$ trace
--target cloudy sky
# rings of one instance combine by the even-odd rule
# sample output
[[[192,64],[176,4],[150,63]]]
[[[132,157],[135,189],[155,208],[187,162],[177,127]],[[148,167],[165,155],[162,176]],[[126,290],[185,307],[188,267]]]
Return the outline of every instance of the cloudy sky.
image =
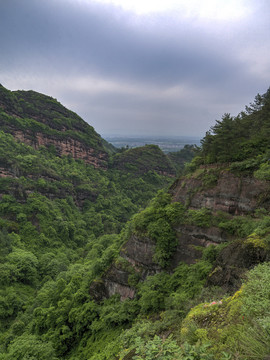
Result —
[[[104,136],[112,134],[129,135],[183,135],[202,136],[226,112],[236,115],[260,93],[264,93],[270,85],[270,0],[75,0],[0,0],[0,83],[11,90],[30,89],[50,95],[78,114]]]

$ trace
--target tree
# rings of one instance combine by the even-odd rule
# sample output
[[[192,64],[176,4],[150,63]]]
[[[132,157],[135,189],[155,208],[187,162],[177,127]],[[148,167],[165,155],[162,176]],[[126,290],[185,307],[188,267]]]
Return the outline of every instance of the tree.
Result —
[[[55,356],[55,352],[51,343],[49,342],[44,342],[34,335],[25,334],[15,339],[9,346],[7,356],[4,358],[7,360],[48,360],[57,360],[57,357]]]
[[[24,283],[30,284],[34,282],[36,280],[37,274],[37,269],[38,261],[35,255],[31,252],[20,249],[15,249],[15,251],[11,252],[7,257],[7,261],[11,264],[15,266],[16,270],[15,272],[17,279],[18,280]]]

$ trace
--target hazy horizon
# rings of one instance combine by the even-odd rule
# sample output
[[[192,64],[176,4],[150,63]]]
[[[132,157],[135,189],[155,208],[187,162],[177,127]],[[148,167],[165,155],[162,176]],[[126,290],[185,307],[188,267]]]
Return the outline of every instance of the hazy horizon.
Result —
[[[161,150],[165,152],[165,153],[178,151],[184,148],[185,145],[193,145],[200,146],[201,142],[201,137],[189,136],[163,136],[165,135],[157,136],[149,136],[145,135],[139,136],[132,135],[128,136],[123,136],[103,136],[103,138],[117,148],[121,148],[126,147],[130,148],[139,147],[146,145],[154,144],[159,146]]]
[[[137,134],[138,135],[134,134],[110,134],[102,133],[101,136],[105,138],[128,138],[133,139],[131,138],[151,139],[149,138],[158,139],[201,139],[204,137],[202,136],[179,135],[163,135],[159,134],[155,135]]]

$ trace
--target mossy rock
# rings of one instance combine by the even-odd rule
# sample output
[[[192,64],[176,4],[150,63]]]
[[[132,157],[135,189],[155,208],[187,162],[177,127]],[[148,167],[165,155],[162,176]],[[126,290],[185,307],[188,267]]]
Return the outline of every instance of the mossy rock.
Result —
[[[221,251],[207,280],[206,286],[222,286],[226,292],[233,293],[241,286],[241,282],[245,272],[250,269],[251,269],[256,265],[269,259],[270,251],[263,241],[250,235],[246,240],[237,240],[233,242]]]

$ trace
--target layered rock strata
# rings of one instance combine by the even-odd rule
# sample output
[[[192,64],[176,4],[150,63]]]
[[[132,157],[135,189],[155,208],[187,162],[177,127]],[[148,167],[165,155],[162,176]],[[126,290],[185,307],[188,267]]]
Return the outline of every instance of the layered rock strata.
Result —
[[[226,170],[220,170],[215,186],[206,188],[202,178],[181,178],[176,181],[170,190],[174,202],[181,202],[191,209],[207,208],[214,214],[221,211],[229,216],[252,215],[259,206],[269,210],[270,208],[269,183],[258,180],[251,176],[240,177]],[[232,291],[239,286],[240,278],[244,271],[259,262],[265,260],[266,253],[260,249],[254,252],[251,247],[243,246],[241,242],[236,245],[231,245],[221,253],[214,268],[213,273],[208,282],[209,285],[222,286]],[[171,271],[182,262],[192,264],[201,257],[200,248],[218,244],[231,240],[226,232],[217,227],[203,227],[192,225],[179,225],[175,227],[177,238],[177,246],[166,271]],[[140,275],[142,282],[147,276],[164,270],[153,261],[155,251],[155,244],[151,239],[133,234],[122,249],[121,255]],[[129,286],[128,279],[129,272],[117,270],[113,264],[108,273],[104,275],[102,280],[104,297],[119,293],[122,300],[135,297],[135,291]],[[227,255],[232,252],[234,256]],[[238,264],[235,268],[233,264]]]
[[[96,150],[86,145],[81,142],[70,137],[68,137],[65,139],[60,139],[54,136],[49,136],[45,134],[41,133],[36,133],[33,137],[33,135],[27,132],[19,131],[11,131],[12,135],[18,140],[37,149],[41,146],[49,147],[50,146],[54,146],[57,156],[64,156],[64,155],[73,157],[75,159],[81,159],[87,164],[95,166],[93,167],[107,169],[108,153]]]
[[[219,174],[216,185],[207,189],[204,185],[203,180],[199,178],[181,178],[177,181],[175,183],[171,189],[173,200],[187,204],[193,209],[207,208],[214,212],[221,211],[234,215],[245,215],[254,212],[259,205],[269,210],[270,208],[270,198],[269,185],[265,182],[258,180],[251,176],[245,176],[239,177],[227,170],[223,170]]]

